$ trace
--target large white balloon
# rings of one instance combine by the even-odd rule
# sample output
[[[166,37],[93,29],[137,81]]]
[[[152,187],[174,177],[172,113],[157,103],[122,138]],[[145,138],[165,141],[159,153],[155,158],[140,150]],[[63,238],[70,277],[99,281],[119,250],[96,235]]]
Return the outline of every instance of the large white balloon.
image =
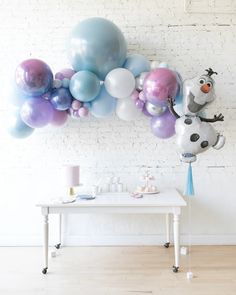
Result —
[[[117,101],[116,112],[117,116],[121,119],[127,121],[131,121],[136,119],[140,116],[141,112],[135,105],[134,101],[129,98],[125,98],[127,99],[119,100]]]
[[[107,92],[112,96],[116,98],[126,98],[131,95],[135,88],[135,79],[133,75],[129,70],[122,68],[116,68],[109,72],[106,77],[104,82]]]

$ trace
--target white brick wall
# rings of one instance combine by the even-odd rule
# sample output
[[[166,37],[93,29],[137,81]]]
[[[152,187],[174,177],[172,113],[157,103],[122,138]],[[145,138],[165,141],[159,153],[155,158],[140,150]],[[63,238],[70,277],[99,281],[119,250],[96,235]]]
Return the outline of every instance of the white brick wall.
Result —
[[[131,190],[137,184],[139,175],[148,167],[154,173],[159,187],[174,186],[182,190],[185,184],[186,166],[180,163],[175,148],[175,139],[161,140],[152,136],[149,126],[149,120],[145,118],[131,123],[121,121],[114,117],[102,120],[88,119],[79,122],[71,121],[64,127],[57,129],[48,127],[38,131],[30,138],[22,141],[12,139],[4,131],[4,119],[7,111],[4,97],[7,91],[7,80],[12,71],[19,62],[30,57],[42,58],[51,66],[54,72],[68,65],[65,49],[65,40],[70,29],[79,21],[88,17],[99,16],[112,20],[121,28],[127,40],[129,51],[144,54],[151,60],[167,61],[177,69],[185,78],[194,76],[210,66],[220,74],[216,78],[217,100],[208,111],[209,115],[221,112],[225,115],[225,122],[216,124],[217,128],[227,136],[227,143],[222,151],[211,150],[200,156],[194,167],[196,197],[193,201],[193,240],[197,243],[236,243],[235,187],[236,105],[235,91],[236,65],[236,14],[185,14],[182,0],[157,1],[111,0],[82,1],[74,0],[11,0],[0,0],[0,79],[1,83],[0,128],[0,190],[1,194],[0,219],[0,244],[40,244],[41,224],[40,212],[34,206],[38,199],[61,191],[61,187],[57,182],[59,167],[66,163],[77,163],[81,164],[82,180],[85,189],[103,174],[108,176],[113,173],[121,177]],[[116,216],[86,216],[80,217],[72,216],[67,218],[66,236],[68,243],[144,243],[155,243],[162,241],[163,221],[160,217],[130,216],[123,218]],[[187,218],[184,212],[182,227],[183,239],[187,231]]]

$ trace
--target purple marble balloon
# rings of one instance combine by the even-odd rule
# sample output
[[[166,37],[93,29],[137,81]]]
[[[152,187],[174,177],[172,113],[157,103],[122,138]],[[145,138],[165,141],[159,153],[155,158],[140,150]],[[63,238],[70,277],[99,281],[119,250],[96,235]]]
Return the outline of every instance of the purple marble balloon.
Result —
[[[34,98],[27,100],[23,105],[20,112],[22,120],[29,126],[33,128],[39,128],[43,127],[49,123],[50,123],[53,117],[53,112],[54,110],[50,102],[42,98]]]
[[[139,98],[139,92],[136,90],[134,90],[131,95],[130,98],[135,101]]]
[[[139,94],[139,99],[144,102],[146,102],[146,98],[143,91],[142,90]]]
[[[87,108],[85,107],[81,107],[78,111],[78,113],[80,117],[84,117],[88,116],[89,112]]]
[[[150,72],[145,78],[143,87],[143,91],[146,98],[149,101],[153,104],[163,106],[167,105],[167,101],[169,97],[170,97],[174,98],[176,96],[178,89],[178,83],[177,78],[175,72],[171,71],[170,69],[164,68],[159,68]]]
[[[81,108],[82,104],[80,101],[76,100],[73,101],[71,106],[73,110],[79,110]]]
[[[54,108],[53,113],[52,119],[50,123],[54,126],[62,126],[66,122],[68,117],[68,113],[65,111],[59,111],[55,109]]]
[[[73,70],[69,68],[66,68],[59,71],[59,72],[55,74],[55,79],[63,80],[64,78],[68,79],[72,79],[71,78],[76,72]]]
[[[145,106],[144,106],[142,111],[145,116],[149,117],[153,117],[147,110]]]
[[[142,110],[144,106],[144,102],[142,100],[138,99],[135,101],[135,104],[137,108]]]
[[[24,61],[20,64],[17,66],[15,74],[16,84],[23,93],[27,95],[34,96],[39,96],[45,93],[50,89],[51,89],[53,82],[53,75],[51,70],[48,65],[44,62],[40,60],[36,59],[30,59]]]
[[[152,132],[156,137],[164,139],[172,137],[175,133],[175,125],[176,119],[170,112],[168,108],[162,115],[152,117],[151,122],[151,128]]]

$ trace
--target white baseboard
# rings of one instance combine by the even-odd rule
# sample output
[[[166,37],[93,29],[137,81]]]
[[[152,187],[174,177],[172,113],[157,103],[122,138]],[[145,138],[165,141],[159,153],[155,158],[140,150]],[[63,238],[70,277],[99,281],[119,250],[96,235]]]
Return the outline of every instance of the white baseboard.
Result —
[[[85,236],[75,235],[73,236],[65,236],[64,239],[63,244],[67,246],[127,246],[158,245],[163,245],[165,242],[165,235],[133,235],[101,236],[103,235],[95,236]],[[236,245],[236,235],[194,235],[191,237],[192,245]],[[21,235],[19,236],[0,236],[0,246],[41,246],[43,237],[39,236],[25,236]],[[189,237],[186,235],[181,235],[181,244],[184,245],[188,244]],[[50,237],[50,244],[53,245],[58,242],[55,236]]]

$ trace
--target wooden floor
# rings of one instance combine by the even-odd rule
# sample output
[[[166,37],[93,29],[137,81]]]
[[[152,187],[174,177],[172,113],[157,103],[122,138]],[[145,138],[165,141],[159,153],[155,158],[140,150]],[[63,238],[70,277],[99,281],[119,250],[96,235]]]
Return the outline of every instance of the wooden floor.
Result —
[[[0,295],[14,294],[21,295],[85,295],[89,294],[94,295],[132,295],[136,294],[187,295],[197,294],[206,295],[236,295],[236,246],[199,246],[192,249],[192,270],[195,276],[192,282],[187,281],[186,274],[188,262],[185,256],[180,257],[182,265],[180,273],[175,274],[170,270],[173,263],[173,248],[166,249],[162,247],[67,247],[60,249],[57,258],[50,258],[49,265],[49,271],[47,275],[41,274],[42,262],[42,248],[31,248],[0,248]]]

